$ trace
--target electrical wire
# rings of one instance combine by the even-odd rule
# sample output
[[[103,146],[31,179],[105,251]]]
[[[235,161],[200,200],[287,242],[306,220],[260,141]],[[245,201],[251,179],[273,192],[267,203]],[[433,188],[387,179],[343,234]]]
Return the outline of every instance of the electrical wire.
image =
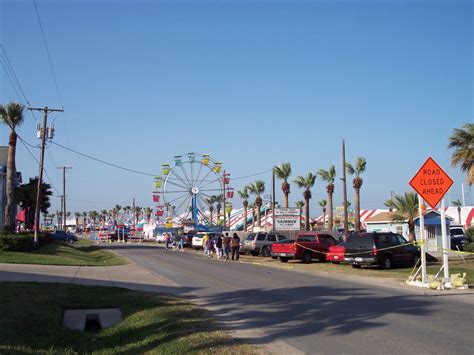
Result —
[[[49,50],[47,43],[46,38],[42,24],[42,23],[39,12],[37,7],[36,0],[33,0],[33,2],[36,14],[41,32],[43,39],[43,40],[47,54],[48,59],[53,78],[58,96],[61,106],[63,107],[62,97],[61,96],[58,84],[53,66]]]

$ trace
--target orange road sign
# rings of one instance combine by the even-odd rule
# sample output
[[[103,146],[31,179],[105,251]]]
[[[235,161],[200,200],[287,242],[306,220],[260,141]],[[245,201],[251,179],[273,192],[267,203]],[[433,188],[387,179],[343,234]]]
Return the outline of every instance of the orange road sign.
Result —
[[[413,188],[432,208],[436,208],[436,206],[452,185],[453,181],[439,165],[430,157],[429,157],[409,183]]]

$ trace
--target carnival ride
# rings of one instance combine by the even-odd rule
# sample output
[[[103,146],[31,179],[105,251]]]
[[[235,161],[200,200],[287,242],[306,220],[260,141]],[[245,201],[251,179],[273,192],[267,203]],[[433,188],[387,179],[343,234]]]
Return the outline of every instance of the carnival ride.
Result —
[[[185,155],[178,155],[174,156],[172,165],[166,163],[162,164],[161,175],[154,178],[153,202],[157,203],[156,214],[158,220],[162,219],[168,227],[172,227],[174,223],[191,224],[195,227],[202,225],[210,226],[218,223],[205,211],[209,209],[209,200],[213,196],[219,196],[223,207],[227,206],[225,200],[233,197],[233,189],[228,186],[230,182],[230,174],[224,170],[221,162],[214,159],[208,154],[190,152]]]

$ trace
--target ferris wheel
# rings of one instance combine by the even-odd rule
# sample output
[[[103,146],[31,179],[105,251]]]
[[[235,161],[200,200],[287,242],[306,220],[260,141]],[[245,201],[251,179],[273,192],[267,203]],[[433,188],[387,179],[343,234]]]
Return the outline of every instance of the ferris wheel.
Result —
[[[227,186],[230,181],[229,175],[223,170],[222,163],[211,158],[209,154],[191,153],[174,156],[172,165],[166,163],[162,165],[161,176],[155,176],[154,183],[155,190],[153,194],[153,201],[159,203],[157,207],[157,217],[165,217],[183,220],[192,220],[197,224],[204,222],[206,224],[213,224],[208,215],[204,212],[209,209],[208,202],[213,196],[220,196],[225,200],[226,197],[231,197],[229,193],[233,189]]]

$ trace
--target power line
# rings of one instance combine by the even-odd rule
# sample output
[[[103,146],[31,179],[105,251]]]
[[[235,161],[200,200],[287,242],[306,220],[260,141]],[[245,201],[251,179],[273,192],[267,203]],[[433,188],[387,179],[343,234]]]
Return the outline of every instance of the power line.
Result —
[[[56,77],[51,58],[45,35],[43,28],[42,23],[37,6],[36,1],[37,0],[33,0],[33,2],[39,25],[43,39],[49,63],[56,89],[61,106],[63,107],[63,104],[62,99]]]

